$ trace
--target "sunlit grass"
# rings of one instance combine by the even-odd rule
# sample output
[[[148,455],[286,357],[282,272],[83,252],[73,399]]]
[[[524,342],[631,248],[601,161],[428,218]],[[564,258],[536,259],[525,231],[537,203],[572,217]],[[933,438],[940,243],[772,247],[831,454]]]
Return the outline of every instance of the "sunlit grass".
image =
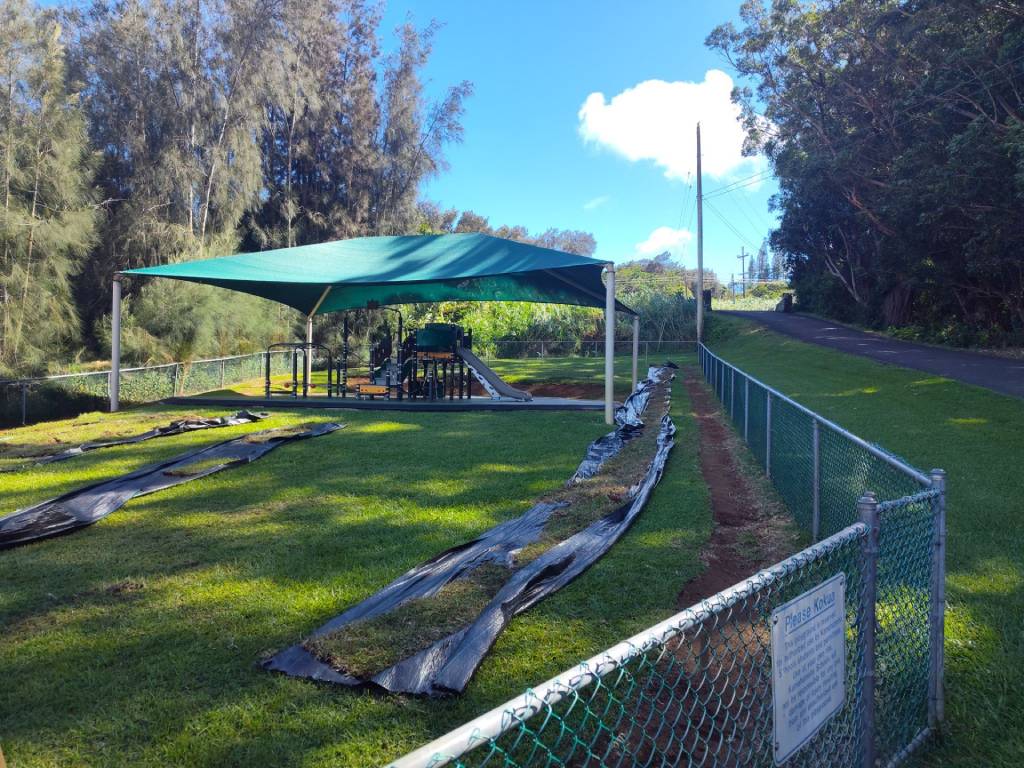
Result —
[[[1024,456],[1024,401],[937,377],[922,378],[920,373],[788,339],[742,320],[717,316],[710,327],[711,347],[726,359],[861,436],[886,447],[926,470],[939,466],[948,472],[947,685],[947,720],[944,737],[919,760],[926,765],[1022,766],[1024,761],[1024,654],[1024,530],[1020,520],[1024,503],[1024,475],[1019,467]]]
[[[64,462],[0,475],[2,513],[184,451],[259,430],[312,421],[340,420],[349,427],[331,435],[287,445],[252,463],[130,502],[99,524],[70,535],[0,553],[0,743],[10,766],[363,766],[383,763],[674,612],[678,589],[701,569],[699,553],[710,532],[710,514],[684,388],[676,386],[673,411],[680,431],[662,483],[633,529],[576,583],[512,621],[462,697],[435,701],[355,692],[269,674],[256,666],[264,656],[299,641],[322,622],[379,589],[410,567],[525,510],[535,498],[563,484],[575,468],[587,443],[607,430],[599,412],[389,413],[276,409],[266,422],[161,438],[135,446],[103,449]],[[191,412],[220,416],[225,410],[195,406],[185,409],[155,408],[11,430],[0,445],[44,445],[51,430],[75,444],[116,427],[130,434]]]

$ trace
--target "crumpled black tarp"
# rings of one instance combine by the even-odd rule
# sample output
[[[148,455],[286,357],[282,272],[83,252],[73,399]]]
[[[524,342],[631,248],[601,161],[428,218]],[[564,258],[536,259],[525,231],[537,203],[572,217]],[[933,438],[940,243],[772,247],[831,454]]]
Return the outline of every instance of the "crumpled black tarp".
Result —
[[[254,413],[243,409],[232,416],[216,417],[200,417],[176,420],[164,426],[157,427],[134,436],[106,441],[85,443],[79,446],[70,448],[56,454],[34,458],[35,464],[45,464],[65,460],[89,451],[104,448],[139,443],[153,438],[176,435],[203,429],[240,425],[265,419],[270,414],[264,413]]]
[[[436,695],[461,692],[505,626],[515,616],[572,581],[597,560],[621,537],[639,514],[660,478],[674,441],[675,425],[667,414],[661,420],[656,453],[643,480],[630,490],[628,498],[619,508],[555,546],[514,573],[476,619],[466,627],[365,680],[339,672],[310,653],[301,643],[289,647],[264,662],[264,668],[290,675],[353,686],[373,685],[391,692]],[[449,550],[415,568],[370,597],[316,629],[309,639],[327,635],[357,620],[368,619],[390,611],[408,599],[428,597],[438,592],[443,586],[487,561],[505,562],[513,551],[536,540],[555,506],[539,503],[519,518],[496,526],[475,540]],[[651,368],[647,378],[616,412],[617,431],[642,428],[640,418],[656,385],[673,375],[667,368]]]
[[[667,367],[650,367],[646,379],[639,383],[636,390],[629,395],[624,403],[615,410],[614,419],[617,426],[615,430],[595,440],[588,446],[584,458],[568,483],[570,485],[592,477],[598,472],[605,462],[619,453],[625,443],[639,434],[643,428],[642,416],[648,405],[650,394],[654,387],[671,374]]]
[[[19,510],[0,518],[0,549],[6,548],[64,533],[93,524],[115,511],[132,498],[162,490],[212,474],[228,467],[249,463],[285,443],[330,433],[345,426],[337,423],[314,424],[302,433],[285,433],[277,437],[269,436],[280,429],[252,433],[207,447],[192,450],[161,463],[148,465],[126,475],[80,488],[50,500]],[[200,463],[204,465],[193,474],[188,473],[188,466]]]

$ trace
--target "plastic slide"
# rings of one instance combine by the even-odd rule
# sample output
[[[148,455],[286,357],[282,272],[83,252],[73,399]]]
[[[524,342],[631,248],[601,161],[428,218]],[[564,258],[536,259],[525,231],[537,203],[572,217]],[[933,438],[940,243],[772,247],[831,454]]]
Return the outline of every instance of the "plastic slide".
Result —
[[[473,374],[494,400],[509,399],[521,401],[532,401],[532,395],[528,392],[510,386],[472,352],[464,348],[459,348],[457,352],[468,365]]]

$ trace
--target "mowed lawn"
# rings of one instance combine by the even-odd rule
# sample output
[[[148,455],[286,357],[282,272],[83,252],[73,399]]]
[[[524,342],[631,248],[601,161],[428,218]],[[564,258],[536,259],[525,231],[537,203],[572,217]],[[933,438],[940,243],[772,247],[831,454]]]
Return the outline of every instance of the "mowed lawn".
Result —
[[[948,530],[946,644],[946,723],[944,736],[918,759],[921,764],[939,766],[1024,766],[1024,475],[1024,401],[908,369],[889,366],[788,339],[746,321],[714,315],[709,328],[709,346],[727,360],[861,436],[899,454],[924,470],[939,466],[948,472]]]
[[[699,553],[712,528],[707,493],[699,472],[695,430],[683,386],[675,386],[673,411],[680,432],[664,478],[640,520],[610,553],[572,585],[513,621],[462,696],[437,701],[353,691],[267,673],[257,666],[264,655],[289,645],[341,610],[376,591],[410,567],[523,511],[535,497],[565,482],[579,461],[588,442],[607,430],[599,413],[393,413],[275,410],[273,418],[257,425],[211,430],[94,452],[61,463],[0,474],[0,512],[5,513],[86,483],[254,430],[309,421],[341,420],[348,428],[330,435],[285,446],[258,461],[140,499],[88,529],[0,553],[0,744],[11,766],[364,766],[384,763],[675,611],[676,594],[700,569]],[[219,414],[224,411],[199,405],[178,409],[155,407],[114,415],[97,414],[0,433],[0,455],[10,470],[14,448],[101,438],[111,432],[136,432],[188,413]]]

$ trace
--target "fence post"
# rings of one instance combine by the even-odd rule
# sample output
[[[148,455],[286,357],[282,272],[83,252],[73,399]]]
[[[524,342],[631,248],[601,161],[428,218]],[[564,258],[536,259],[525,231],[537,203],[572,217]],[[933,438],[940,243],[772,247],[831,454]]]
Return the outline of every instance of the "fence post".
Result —
[[[172,365],[172,397],[177,396],[178,392],[178,364],[176,363]]]
[[[944,719],[944,630],[945,584],[946,512],[946,472],[940,469],[933,469],[930,474],[933,489],[939,491],[939,495],[933,500],[934,520],[931,603],[930,610],[930,658],[931,663],[929,693],[929,726],[935,729]]]
[[[866,492],[859,500],[857,506],[859,520],[868,527],[868,535],[862,547],[863,563],[862,579],[863,583],[863,600],[859,633],[863,641],[863,661],[864,673],[861,691],[862,701],[862,768],[875,768],[876,751],[875,695],[876,687],[875,646],[877,621],[876,612],[877,590],[877,566],[879,550],[879,524],[878,501],[874,493]]]
[[[220,388],[223,389],[225,385],[225,361],[221,359],[220,366]]]
[[[812,542],[817,543],[820,538],[820,426],[817,418],[812,418],[812,437],[813,471],[812,510]]]
[[[27,425],[27,400],[28,384],[24,382],[20,386],[21,402],[21,422],[22,426]]]
[[[766,475],[770,480],[771,477],[771,465],[772,423],[771,392],[765,389],[766,403],[766,457],[765,461]]]
[[[729,408],[728,409],[730,418],[735,420],[735,387],[736,371],[735,367],[731,367]]]
[[[744,424],[743,431],[744,441],[749,443],[749,378],[744,375],[744,388],[745,392],[744,399]]]

